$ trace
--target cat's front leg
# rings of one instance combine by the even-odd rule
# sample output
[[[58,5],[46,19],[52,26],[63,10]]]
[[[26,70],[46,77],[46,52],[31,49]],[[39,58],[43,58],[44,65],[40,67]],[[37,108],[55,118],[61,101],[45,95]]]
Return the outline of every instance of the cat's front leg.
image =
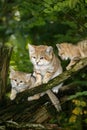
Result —
[[[33,86],[38,86],[42,84],[42,77],[40,73],[36,72],[35,71],[34,75],[36,79],[35,85]]]
[[[51,78],[52,77],[52,73],[51,72],[47,72],[44,77],[43,79],[43,83],[48,83],[48,82]]]
[[[11,90],[10,99],[13,100],[16,98],[17,91],[14,89]]]

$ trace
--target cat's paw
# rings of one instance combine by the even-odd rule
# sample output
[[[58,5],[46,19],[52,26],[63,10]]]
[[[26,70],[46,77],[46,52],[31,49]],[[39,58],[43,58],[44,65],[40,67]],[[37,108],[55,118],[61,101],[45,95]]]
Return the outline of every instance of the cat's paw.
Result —
[[[38,86],[42,84],[42,82],[37,82],[36,81],[35,86]]]
[[[59,88],[52,88],[52,91],[57,94],[59,90],[57,89]]]
[[[47,82],[50,81],[46,78],[43,79],[43,84],[49,83]]]
[[[71,69],[71,66],[67,66],[66,69],[67,70]]]
[[[14,100],[16,98],[16,94],[11,94],[10,97],[11,100]]]
[[[33,97],[31,95],[29,98],[28,96],[28,101],[32,101],[33,99]]]

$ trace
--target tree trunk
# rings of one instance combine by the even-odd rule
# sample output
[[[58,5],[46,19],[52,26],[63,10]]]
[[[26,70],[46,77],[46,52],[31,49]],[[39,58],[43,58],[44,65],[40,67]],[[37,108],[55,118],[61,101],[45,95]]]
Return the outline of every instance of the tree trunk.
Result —
[[[1,45],[0,46],[0,102],[1,102],[5,95],[6,91],[7,82],[7,78],[8,76],[7,77],[8,73],[8,69],[11,55],[12,51],[12,48],[9,48],[5,46]]]

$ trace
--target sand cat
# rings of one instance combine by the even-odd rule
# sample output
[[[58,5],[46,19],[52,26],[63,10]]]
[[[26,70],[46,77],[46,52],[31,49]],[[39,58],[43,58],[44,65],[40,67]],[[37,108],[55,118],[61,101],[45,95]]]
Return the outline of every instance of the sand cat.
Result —
[[[46,83],[50,80],[62,73],[62,67],[60,61],[56,56],[53,51],[53,47],[51,46],[41,45],[37,46],[28,44],[30,59],[34,67],[34,72],[36,79],[37,84]],[[58,92],[58,88],[61,87],[61,83],[60,85],[53,88],[52,90],[57,93]]]
[[[14,69],[10,69],[10,73],[9,77],[11,82],[11,87],[12,85],[10,99],[13,100],[14,100],[17,94],[18,93],[19,93],[27,89],[29,89],[33,87],[34,87],[35,82],[35,78],[34,75],[33,77],[31,73],[27,74],[29,73],[19,72],[21,71],[15,71]]]
[[[72,43],[66,43],[56,44],[56,45],[58,49],[58,55],[63,59],[61,60],[65,60],[70,59],[70,63],[69,64],[66,68],[68,70],[80,59],[86,57],[87,57],[87,40],[83,40],[85,41],[78,42],[77,45],[73,45]]]
[[[53,50],[52,46],[41,45],[37,46],[28,44],[29,52],[30,59],[34,67],[34,74],[36,78],[36,84],[38,85],[43,83],[47,83],[50,80],[62,73],[63,69],[62,71],[62,67],[60,61],[56,56],[53,51]],[[57,98],[57,104],[55,101],[51,93],[52,93],[51,90],[49,90],[46,92],[49,96],[50,95],[51,102],[53,100],[54,103],[52,104],[56,104],[57,110],[60,109],[59,102]],[[57,86],[52,88],[52,91],[56,93],[58,93],[59,88],[62,86],[62,82],[61,84]]]
[[[36,86],[35,84],[36,80],[34,76],[30,73],[28,74],[23,72],[17,71],[15,71],[15,70],[11,68],[10,71],[10,77],[9,75],[11,82],[11,87],[12,85],[10,99],[13,100],[16,98],[17,93],[19,93],[27,89],[28,89],[32,88]],[[47,93],[49,97],[51,100],[51,101],[57,110],[59,111],[61,108],[59,105],[59,101],[57,97],[49,90],[48,89]],[[31,96],[27,99],[30,101],[35,100],[41,98],[39,97],[43,95],[39,94],[36,94],[33,96]]]
[[[81,55],[82,58],[87,57],[87,40],[85,40],[78,42],[77,45],[80,49]]]

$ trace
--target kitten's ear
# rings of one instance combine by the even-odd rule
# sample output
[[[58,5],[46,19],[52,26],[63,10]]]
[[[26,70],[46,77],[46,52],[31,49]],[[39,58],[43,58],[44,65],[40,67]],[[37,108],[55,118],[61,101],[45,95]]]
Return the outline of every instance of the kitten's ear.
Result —
[[[26,74],[26,81],[28,82],[30,80],[31,76],[31,74]]]
[[[59,43],[56,44],[56,45],[58,49],[61,49],[61,47]]]
[[[53,52],[53,48],[54,47],[51,46],[47,47],[46,52],[46,53],[51,54]]]
[[[15,71],[11,66],[10,69],[10,73],[9,78],[11,78],[15,72]]]
[[[32,46],[34,45],[28,44],[29,53],[31,54],[31,53],[35,52],[35,48]]]

